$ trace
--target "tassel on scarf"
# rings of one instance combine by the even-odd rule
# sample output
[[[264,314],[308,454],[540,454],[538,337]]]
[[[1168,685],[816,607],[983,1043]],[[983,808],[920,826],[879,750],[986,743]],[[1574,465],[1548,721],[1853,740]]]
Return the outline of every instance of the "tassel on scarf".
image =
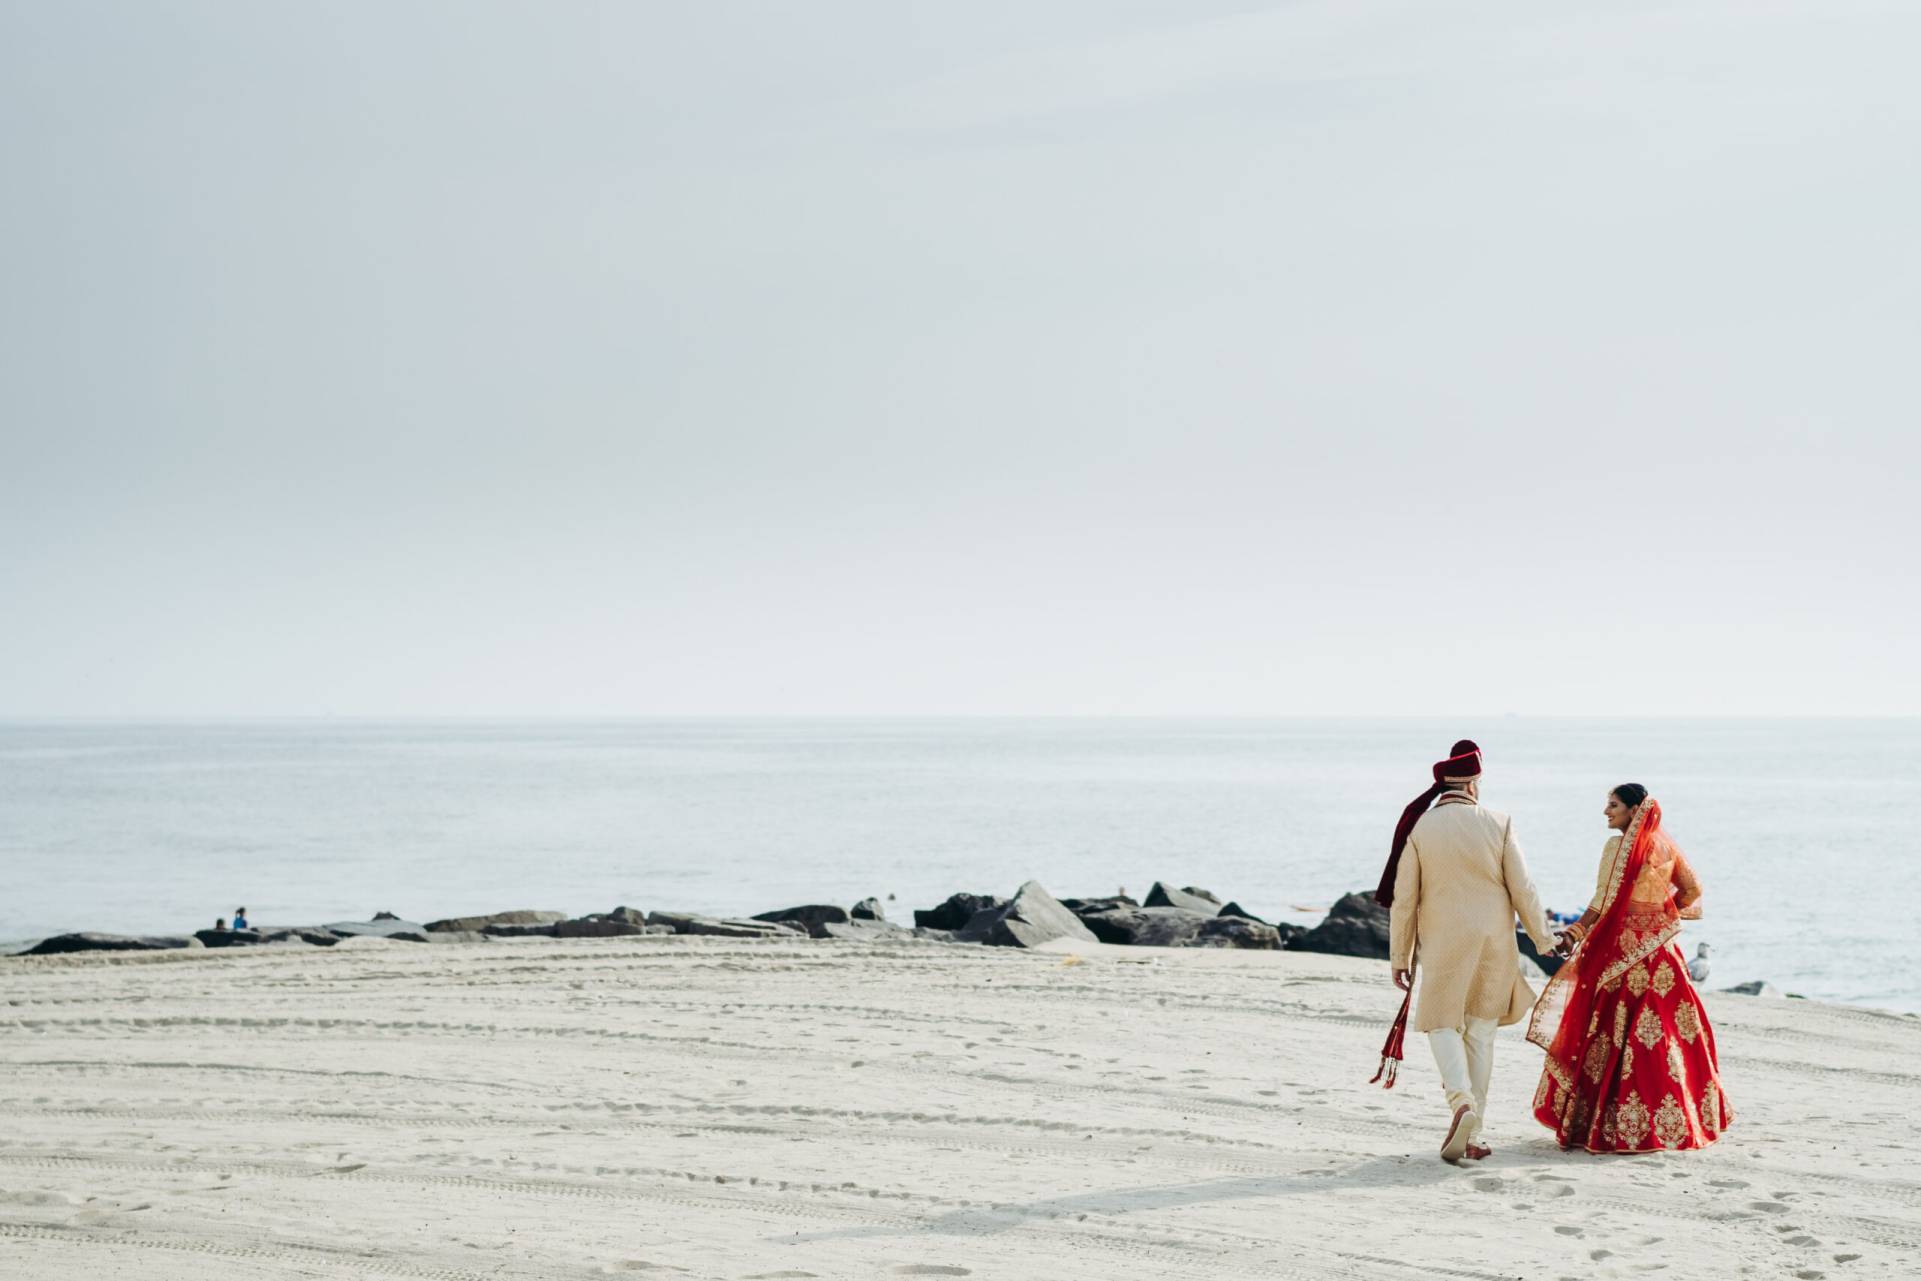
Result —
[[[1411,973],[1407,992],[1383,1048],[1381,1065],[1369,1083],[1381,1083],[1386,1090],[1394,1088],[1400,1064],[1404,1056],[1405,1037],[1413,990]]]

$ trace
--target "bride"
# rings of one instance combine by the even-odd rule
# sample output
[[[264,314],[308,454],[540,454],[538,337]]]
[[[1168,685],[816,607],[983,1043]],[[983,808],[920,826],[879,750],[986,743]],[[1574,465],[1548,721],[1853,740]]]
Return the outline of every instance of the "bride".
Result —
[[[1604,1153],[1704,1148],[1720,1136],[1733,1117],[1719,1077],[1713,1033],[1678,946],[1679,920],[1700,918],[1700,887],[1684,855],[1662,829],[1660,805],[1639,784],[1624,784],[1610,793],[1605,811],[1608,824],[1620,833],[1605,844],[1595,899],[1563,938],[1573,954],[1551,979],[1530,1020],[1527,1037],[1548,1051],[1534,1102],[1535,1118],[1555,1131],[1560,1146]]]

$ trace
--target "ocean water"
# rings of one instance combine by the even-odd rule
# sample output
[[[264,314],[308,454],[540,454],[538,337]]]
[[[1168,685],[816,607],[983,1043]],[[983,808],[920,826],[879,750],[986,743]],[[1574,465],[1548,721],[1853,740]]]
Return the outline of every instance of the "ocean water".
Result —
[[[1455,737],[1475,737],[1488,757],[1483,802],[1512,814],[1538,886],[1550,907],[1577,911],[1591,894],[1605,829],[1600,812],[1609,786],[1631,780],[1649,785],[1704,882],[1706,915],[1686,936],[1714,944],[1713,988],[1758,977],[1813,998],[1921,1011],[1913,920],[1921,894],[1921,720],[1367,720],[910,718],[381,723],[326,721],[102,724],[0,722],[0,940],[25,940],[62,931],[187,932],[246,905],[256,923],[326,922],[390,910],[413,920],[518,907],[595,911],[621,904],[733,914],[880,895],[897,921],[959,889],[1005,893],[1033,877],[1057,894],[1144,893],[1154,879],[1203,886],[1271,918],[1313,922],[1339,893],[1376,884],[1395,817]]]

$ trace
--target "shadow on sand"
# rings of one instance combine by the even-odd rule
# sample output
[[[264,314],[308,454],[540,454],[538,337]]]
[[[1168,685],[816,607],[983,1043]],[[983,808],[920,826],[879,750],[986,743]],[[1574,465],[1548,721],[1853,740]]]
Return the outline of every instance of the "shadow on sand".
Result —
[[[1033,1222],[1079,1218],[1094,1214],[1111,1217],[1245,1199],[1278,1198],[1345,1185],[1370,1189],[1423,1188],[1483,1171],[1508,1173],[1555,1168],[1560,1155],[1552,1143],[1536,1142],[1511,1144],[1509,1160],[1451,1166],[1432,1156],[1382,1155],[1344,1165],[1336,1163],[1298,1173],[1097,1190],[1024,1202],[1009,1202],[966,1207],[935,1215],[906,1230],[896,1226],[846,1229],[782,1238],[790,1242],[818,1241],[900,1236],[902,1231],[972,1236],[1008,1231]]]

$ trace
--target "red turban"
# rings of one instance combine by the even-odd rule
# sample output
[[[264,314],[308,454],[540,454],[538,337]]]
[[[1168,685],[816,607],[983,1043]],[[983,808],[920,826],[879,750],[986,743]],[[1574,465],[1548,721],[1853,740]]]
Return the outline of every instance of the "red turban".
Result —
[[[1478,777],[1482,771],[1480,748],[1470,740],[1461,740],[1454,744],[1447,759],[1432,766],[1433,786],[1412,801],[1405,809],[1395,830],[1390,853],[1375,898],[1384,907],[1392,905],[1399,860],[1407,840],[1416,822],[1438,796],[1447,790],[1450,782],[1457,782]]]
[[[1436,763],[1433,767],[1432,776],[1436,783],[1465,781],[1479,777],[1482,772],[1482,762],[1479,748],[1471,741],[1463,740],[1456,743],[1449,759]]]

